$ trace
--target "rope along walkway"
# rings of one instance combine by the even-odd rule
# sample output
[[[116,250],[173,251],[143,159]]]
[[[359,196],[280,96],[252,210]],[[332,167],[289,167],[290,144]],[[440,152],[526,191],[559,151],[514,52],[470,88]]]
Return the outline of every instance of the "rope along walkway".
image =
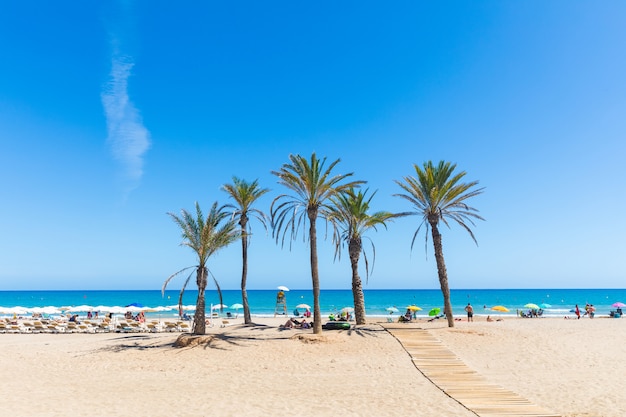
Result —
[[[479,374],[471,369],[426,330],[404,325],[384,324],[383,327],[399,341],[410,355],[415,366],[422,374],[449,396],[480,417],[511,416],[559,417],[559,415],[533,404],[528,400],[515,393],[495,384],[489,382]]]

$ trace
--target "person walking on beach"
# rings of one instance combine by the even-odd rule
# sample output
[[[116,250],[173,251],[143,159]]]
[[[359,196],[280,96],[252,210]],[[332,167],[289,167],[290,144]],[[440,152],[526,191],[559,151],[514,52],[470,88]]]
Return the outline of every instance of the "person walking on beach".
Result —
[[[578,306],[576,303],[575,308],[575,313],[577,317],[577,319],[580,319],[580,311]]]
[[[473,322],[473,308],[469,302],[468,304],[465,308],[465,310],[467,313],[468,322]]]

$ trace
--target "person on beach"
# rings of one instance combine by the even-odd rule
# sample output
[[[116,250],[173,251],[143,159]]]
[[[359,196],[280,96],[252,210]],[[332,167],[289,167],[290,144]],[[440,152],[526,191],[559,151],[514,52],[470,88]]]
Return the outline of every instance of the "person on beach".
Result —
[[[467,313],[468,322],[473,322],[473,308],[469,302],[468,304],[465,308],[465,310]]]
[[[287,320],[285,324],[280,326],[281,328],[285,328],[290,329],[295,327],[295,325],[294,320],[292,320],[291,318]]]
[[[491,315],[488,315],[486,321],[489,322],[493,322],[493,319],[489,316]]]
[[[575,313],[577,317],[577,319],[580,319],[581,315],[580,316],[580,311],[578,306],[576,303],[575,308]]]
[[[407,310],[404,316],[404,320],[405,322],[409,322],[411,321],[413,317],[412,318],[412,313],[410,309],[407,309]]]

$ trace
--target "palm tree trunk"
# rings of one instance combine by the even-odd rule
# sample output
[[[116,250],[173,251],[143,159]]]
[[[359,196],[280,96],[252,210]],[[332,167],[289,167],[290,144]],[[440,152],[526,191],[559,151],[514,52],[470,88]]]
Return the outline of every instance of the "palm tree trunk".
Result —
[[[310,229],[309,233],[310,241],[310,256],[311,272],[313,292],[314,305],[313,309],[314,313],[313,334],[322,334],[321,312],[320,305],[320,291],[318,267],[316,236],[316,229],[317,209],[308,209],[308,215],[310,222]]]
[[[247,240],[248,238],[245,232],[246,230],[246,221],[243,215],[240,221],[242,240],[242,272],[241,285],[242,297],[244,320],[244,324],[251,324],[251,317],[247,295],[246,287],[247,279],[247,274],[248,264],[247,260],[248,256],[247,251]]]
[[[208,272],[205,266],[198,266],[197,271],[197,276],[198,296],[196,306],[196,311],[194,317],[194,328],[193,335],[203,335],[206,333],[205,310],[205,291],[207,284],[207,278]]]
[[[444,313],[447,319],[449,327],[454,327],[454,318],[452,314],[452,310],[450,298],[450,292],[447,275],[447,272],[443,255],[442,240],[440,232],[438,231],[437,222],[428,220],[431,226],[434,249],[438,272],[439,281],[444,300]]]
[[[355,312],[355,316],[356,324],[359,325],[366,324],[365,313],[365,305],[362,284],[358,271],[358,264],[361,251],[361,243],[360,239],[351,239],[349,243],[349,251],[352,273],[352,288]]]

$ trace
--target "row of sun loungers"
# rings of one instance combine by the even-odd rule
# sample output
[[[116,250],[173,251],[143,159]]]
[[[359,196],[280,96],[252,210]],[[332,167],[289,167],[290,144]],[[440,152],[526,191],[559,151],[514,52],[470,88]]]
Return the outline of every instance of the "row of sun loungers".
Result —
[[[116,321],[80,321],[79,323],[71,322],[41,321],[27,321],[23,320],[13,321],[8,321],[0,320],[0,333],[104,333],[113,332],[122,333],[159,332],[190,332],[191,328],[189,322],[177,321],[152,321],[141,323],[134,321],[126,321],[122,320]]]

